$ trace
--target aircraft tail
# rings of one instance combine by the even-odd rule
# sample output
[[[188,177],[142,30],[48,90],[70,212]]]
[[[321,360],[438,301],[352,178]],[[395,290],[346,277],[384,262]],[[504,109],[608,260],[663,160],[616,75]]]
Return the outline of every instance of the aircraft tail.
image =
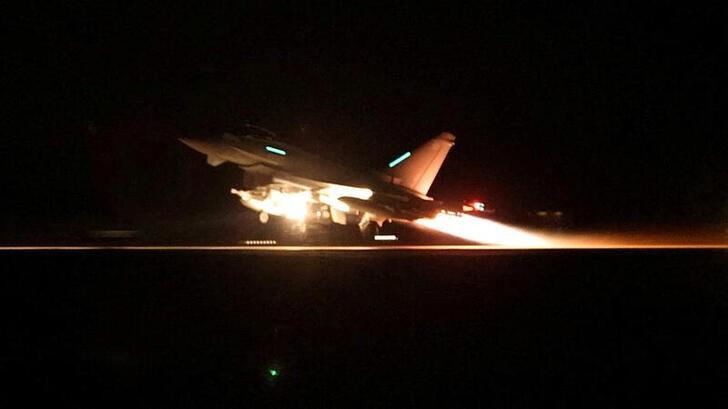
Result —
[[[384,173],[391,178],[391,182],[404,187],[421,194],[426,195],[434,180],[444,160],[450,149],[454,144],[455,136],[449,133],[445,132],[425,143],[412,152],[407,152],[396,159],[389,163],[389,168]]]

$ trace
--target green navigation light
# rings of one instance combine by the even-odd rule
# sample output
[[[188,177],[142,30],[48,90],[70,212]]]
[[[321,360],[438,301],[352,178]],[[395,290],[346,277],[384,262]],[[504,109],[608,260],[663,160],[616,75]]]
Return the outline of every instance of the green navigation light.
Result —
[[[274,153],[283,156],[287,155],[287,152],[284,150],[271,146],[269,146],[269,145],[265,147],[266,150],[272,153]]]
[[[273,377],[274,377],[278,376],[279,372],[275,369],[272,368],[268,370],[269,375]]]
[[[396,159],[389,163],[389,168],[393,168],[406,159],[411,156],[411,152],[407,151],[409,152],[406,152]]]

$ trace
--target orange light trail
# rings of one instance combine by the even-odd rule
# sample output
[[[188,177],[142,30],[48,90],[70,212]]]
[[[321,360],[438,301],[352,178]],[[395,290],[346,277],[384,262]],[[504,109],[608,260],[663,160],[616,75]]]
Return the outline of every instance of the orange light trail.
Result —
[[[617,244],[599,244],[595,243],[576,246],[562,246],[558,245],[533,248],[518,246],[490,245],[390,245],[368,246],[281,246],[277,245],[245,246],[236,245],[232,246],[181,246],[168,245],[164,246],[6,246],[0,247],[0,252],[35,251],[150,251],[179,252],[190,251],[213,252],[274,253],[304,253],[337,252],[366,252],[370,251],[383,252],[409,251],[418,252],[425,251],[448,252],[487,252],[543,250],[583,250],[587,249],[610,250],[622,250],[626,249],[641,250],[657,250],[680,249],[693,250],[697,249],[716,250],[728,250],[728,244]]]
[[[478,243],[524,248],[543,248],[550,247],[549,241],[544,238],[526,231],[490,220],[466,215],[445,213],[441,213],[433,218],[424,218],[414,221],[419,225],[454,236]]]
[[[481,244],[487,244],[498,249],[629,249],[692,248],[728,248],[728,230],[723,233],[672,231],[668,229],[657,232],[624,231],[616,232],[569,233],[535,232],[510,226],[490,220],[466,215],[444,212],[431,219],[417,219],[416,224],[447,234]]]

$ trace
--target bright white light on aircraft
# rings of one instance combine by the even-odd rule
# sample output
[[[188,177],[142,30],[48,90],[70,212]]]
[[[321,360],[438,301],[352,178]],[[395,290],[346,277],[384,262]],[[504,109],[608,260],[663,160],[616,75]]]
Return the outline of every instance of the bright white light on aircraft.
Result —
[[[396,159],[389,163],[389,168],[392,168],[396,166],[403,161],[408,158],[412,155],[410,151],[406,152]]]
[[[274,153],[283,156],[287,155],[287,152],[284,150],[269,145],[265,147],[266,150],[272,153]]]
[[[330,206],[335,209],[345,212],[349,212],[351,207],[337,199],[342,197],[352,197],[364,200],[368,200],[373,195],[373,191],[369,189],[340,185],[332,185],[318,191],[320,201]]]
[[[308,204],[311,200],[310,192],[302,192],[301,194],[295,195],[285,195],[282,204],[285,217],[293,220],[302,221],[305,219],[308,208]]]
[[[425,218],[416,220],[415,223],[431,229],[478,243],[500,245],[516,247],[547,247],[548,243],[544,239],[516,228],[489,220],[472,216],[455,214],[451,213],[440,213],[434,218],[429,219]]]
[[[253,191],[240,191],[235,189],[231,189],[231,193],[238,195],[241,199],[241,203],[254,210],[263,212],[277,216],[283,216],[290,220],[299,221],[303,221],[306,216],[308,208],[308,203],[312,201],[311,191],[304,191],[289,193],[276,190],[271,190],[264,196],[257,192]]]
[[[266,205],[263,210],[271,214],[283,216],[290,220],[303,221],[306,217],[308,202],[311,202],[311,195],[309,191],[293,193],[285,193],[274,190],[271,190],[269,196],[266,200]]]
[[[326,195],[320,195],[319,200],[323,203],[329,205],[331,208],[345,212],[350,212],[350,207],[346,204],[342,202],[335,198],[330,197]]]

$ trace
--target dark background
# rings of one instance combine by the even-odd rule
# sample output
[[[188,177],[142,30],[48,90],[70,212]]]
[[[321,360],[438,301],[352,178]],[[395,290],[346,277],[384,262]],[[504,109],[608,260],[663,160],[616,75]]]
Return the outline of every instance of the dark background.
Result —
[[[563,210],[577,227],[639,225],[727,226],[728,204],[724,119],[719,111],[724,75],[725,14],[722,5],[694,2],[668,6],[661,2],[565,4],[483,1],[478,8],[400,3],[391,7],[302,6],[292,9],[246,3],[158,6],[68,2],[54,7],[30,2],[2,13],[2,119],[0,238],[4,243],[57,236],[57,232],[92,229],[139,228],[164,220],[175,226],[224,225],[231,214],[255,224],[255,214],[242,208],[228,192],[242,176],[233,166],[210,167],[176,137],[214,134],[252,122],[276,131],[283,139],[356,166],[379,168],[402,152],[447,129],[459,138],[430,194],[451,201],[480,195],[501,214],[517,216],[534,209]],[[727,311],[726,257],[723,250],[456,252],[296,252],[292,253],[119,251],[3,252],[0,293],[10,306],[1,311],[0,366],[7,391],[0,401],[98,407],[109,404],[186,407],[275,406],[421,406],[421,401],[447,407],[467,400],[511,407],[558,406],[702,405],[701,398],[725,407]],[[278,382],[264,376],[271,364],[283,371]]]
[[[556,5],[551,2],[494,1],[471,8],[453,5],[438,7],[401,3],[393,7],[340,5],[284,7],[236,2],[227,4],[128,6],[123,3],[69,2],[55,6],[28,4],[2,16],[6,44],[2,61],[4,97],[0,115],[6,136],[2,144],[3,180],[2,228],[6,239],[22,233],[93,226],[114,227],[136,226],[158,219],[192,220],[244,211],[226,191],[239,182],[240,173],[232,167],[209,168],[202,157],[176,141],[177,137],[215,134],[251,122],[272,129],[285,139],[322,155],[362,167],[379,168],[398,154],[445,130],[459,137],[430,193],[440,199],[483,198],[501,214],[517,215],[540,209],[563,210],[578,227],[636,223],[648,225],[696,225],[724,223],[728,220],[728,145],[719,101],[723,99],[725,18],[722,6],[701,2],[666,5],[661,2],[629,2]]]

